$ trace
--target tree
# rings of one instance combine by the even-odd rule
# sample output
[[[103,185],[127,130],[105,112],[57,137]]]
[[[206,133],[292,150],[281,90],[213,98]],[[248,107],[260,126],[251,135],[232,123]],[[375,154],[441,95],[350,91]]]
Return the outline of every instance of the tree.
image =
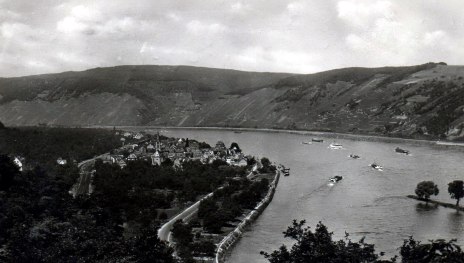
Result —
[[[162,166],[171,167],[175,164],[174,163],[170,158],[166,158],[161,164]]]
[[[460,199],[464,197],[464,182],[461,180],[456,180],[454,181],[449,183],[448,186],[448,191],[451,196],[452,199],[456,199],[456,206],[459,206],[459,203]]]
[[[241,150],[239,146],[236,142],[232,142],[230,148],[228,149],[235,150],[237,152],[241,152]]]
[[[213,213],[209,216],[203,219],[203,226],[205,230],[211,233],[221,233],[222,223],[223,225],[224,219],[224,218],[222,214],[218,212],[214,212],[216,213]]]
[[[219,208],[216,203],[216,201],[211,198],[207,198],[209,199],[205,199],[200,202],[198,212],[198,217],[202,219],[208,217],[212,214],[216,212]]]
[[[172,256],[173,250],[164,242],[159,239],[157,235],[157,229],[153,227],[149,227],[143,231],[141,237],[136,237],[133,243],[132,247],[136,256],[136,262],[149,263],[149,262],[160,263],[172,263],[176,262]]]
[[[166,212],[165,213],[164,211],[159,214],[159,219],[165,221],[163,220],[167,220],[168,216]]]
[[[208,240],[202,240],[204,241],[197,242],[193,244],[193,251],[194,255],[199,256],[201,256],[214,257],[216,249],[216,246],[212,241]]]
[[[262,158],[261,159],[261,164],[264,165],[262,166],[266,168],[270,166],[270,160],[268,158],[264,157]]]
[[[185,246],[190,244],[193,240],[192,228],[189,224],[185,224],[182,220],[177,220],[174,224],[172,230],[173,237],[176,242],[182,246]]]
[[[357,242],[354,242],[349,239],[347,233],[344,240],[332,241],[332,235],[322,223],[318,224],[314,232],[311,231],[309,227],[304,227],[305,220],[298,222],[294,220],[292,225],[284,233],[285,237],[291,238],[295,242],[290,250],[284,245],[270,254],[262,251],[261,254],[271,263],[301,263],[305,262],[320,263],[343,263],[347,262],[356,263],[393,263],[397,262],[398,257],[396,256],[388,260],[380,260],[378,254],[375,253],[374,245],[365,243],[364,238]],[[456,240],[447,241],[443,240],[433,240],[428,243],[422,244],[411,237],[400,246],[401,263],[464,263],[464,253],[460,247],[454,243]],[[381,251],[380,255],[384,255]]]
[[[402,258],[402,263],[443,263],[447,262],[460,263],[464,263],[464,253],[458,245],[454,244],[455,240],[452,240],[448,242],[444,240],[433,240],[426,244],[421,244],[421,242],[413,240],[412,236],[409,240],[405,240],[403,245],[400,249],[400,254]]]
[[[271,263],[297,263],[301,262],[324,263],[328,262],[332,263],[353,262],[351,263],[372,262],[377,262],[378,256],[375,252],[374,245],[365,243],[363,238],[358,242],[354,242],[349,239],[347,233],[345,239],[346,240],[332,241],[332,233],[328,231],[327,227],[320,222],[313,233],[309,227],[305,227],[305,220],[298,222],[294,220],[292,225],[284,233],[285,237],[297,241],[290,250],[284,245],[270,254],[263,252],[260,253]]]
[[[415,191],[415,192],[418,197],[424,199],[428,202],[429,199],[431,195],[438,195],[439,191],[439,190],[436,184],[432,181],[423,181],[419,183],[418,184]]]
[[[204,142],[200,142],[199,144],[199,148],[202,149],[210,149],[211,147],[208,143]]]
[[[9,188],[13,182],[15,176],[19,175],[19,169],[17,165],[6,155],[0,155],[0,189],[1,189],[5,190]]]

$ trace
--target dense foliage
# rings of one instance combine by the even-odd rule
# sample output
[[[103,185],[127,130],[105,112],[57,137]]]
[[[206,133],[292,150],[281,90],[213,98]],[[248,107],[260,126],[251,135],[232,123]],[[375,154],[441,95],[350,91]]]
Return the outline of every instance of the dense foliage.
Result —
[[[428,243],[423,244],[420,242],[415,240],[411,237],[409,240],[405,240],[403,245],[400,249],[401,258],[403,263],[464,263],[464,253],[459,246],[455,245],[454,240],[448,242],[443,240],[433,240]]]
[[[264,173],[268,173],[275,172],[276,168],[274,165],[272,165],[269,159],[265,157],[261,158],[261,165],[263,165],[259,168],[259,172]]]
[[[354,242],[348,239],[348,234],[345,240],[332,241],[332,233],[328,231],[327,227],[320,222],[313,233],[309,227],[304,227],[305,220],[298,222],[294,220],[292,225],[284,232],[284,236],[296,241],[290,250],[284,245],[277,250],[269,254],[265,252],[261,252],[270,263],[301,263],[305,262],[322,263],[341,263],[350,262],[354,263],[369,262],[376,262],[379,257],[375,252],[374,245],[368,244],[362,239],[358,242]]]
[[[251,181],[245,178],[238,180],[230,180],[227,186],[217,190],[211,198],[201,201],[199,206],[198,217],[202,220],[204,229],[213,233],[220,233],[223,226],[229,221],[233,221],[237,216],[241,215],[244,209],[253,209],[266,193],[268,189],[269,183],[267,179],[262,179],[258,181]]]
[[[35,128],[14,128],[0,129],[0,148],[2,152],[19,156],[24,157],[28,166],[33,167],[40,164],[43,167],[52,168],[59,157],[63,158],[69,161],[76,160],[78,162],[106,152],[121,145],[119,137],[113,132],[108,130],[88,129],[46,128]]]
[[[171,255],[172,251],[158,239],[156,231],[153,225],[146,226],[139,235],[124,239],[122,226],[121,212],[104,204],[96,203],[94,199],[73,199],[67,192],[79,174],[76,166],[70,164],[61,167],[56,174],[50,174],[39,167],[19,173],[15,172],[7,190],[0,191],[0,250],[0,262],[114,262],[122,260],[128,262],[174,262]],[[5,167],[10,167],[13,163],[11,159],[2,157],[0,161],[0,173],[5,173]]]
[[[328,231],[327,227],[320,222],[313,233],[309,227],[305,227],[305,220],[298,222],[294,220],[292,225],[284,232],[285,237],[291,238],[295,242],[290,250],[284,245],[271,253],[260,252],[271,263],[344,263],[348,262],[353,263],[392,263],[397,262],[398,258],[396,256],[388,260],[381,260],[382,252],[378,255],[375,251],[374,245],[365,243],[364,238],[357,242],[350,241],[348,233],[344,240],[333,241],[332,237],[332,233]],[[455,244],[453,240],[448,242],[443,240],[430,241],[430,243],[422,244],[411,237],[409,240],[405,240],[400,250],[401,262],[406,263],[464,263],[464,254],[460,247]]]
[[[20,171],[18,166],[14,164],[14,162],[6,155],[0,155],[0,190],[5,190],[7,189],[12,185],[14,178],[18,176]]]
[[[418,184],[415,190],[416,195],[420,198],[424,198],[425,200],[429,200],[430,196],[434,195],[438,195],[439,191],[438,186],[432,181],[423,181],[419,183]]]
[[[452,199],[456,199],[456,206],[459,206],[460,199],[464,197],[464,182],[461,180],[456,180],[454,181],[449,183],[448,186],[448,191],[451,196]]]

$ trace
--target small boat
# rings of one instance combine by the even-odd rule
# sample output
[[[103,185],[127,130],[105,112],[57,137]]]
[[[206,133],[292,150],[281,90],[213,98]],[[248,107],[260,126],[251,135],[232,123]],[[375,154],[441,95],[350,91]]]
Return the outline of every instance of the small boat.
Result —
[[[308,144],[306,145],[311,144],[313,143],[309,142],[304,142],[303,140],[302,144]]]
[[[377,171],[382,171],[383,169],[383,167],[375,163],[372,163],[370,166],[374,169],[379,170]]]
[[[329,146],[330,149],[341,149],[344,147],[340,144],[334,143],[331,143]]]
[[[409,153],[409,151],[398,147],[395,149],[395,152],[404,154],[408,155]]]
[[[282,165],[281,170],[284,175],[285,176],[289,176],[290,174],[289,175],[290,168],[284,168],[286,167]]]
[[[310,141],[314,142],[318,142],[322,143],[323,141],[323,139],[317,138],[312,138],[312,140]]]
[[[351,154],[348,156],[353,159],[360,159],[360,156],[359,155]]]
[[[238,134],[243,132],[239,131],[234,131],[234,133],[238,133]]]
[[[330,177],[329,182],[333,183],[337,183],[337,182],[342,180],[344,178],[341,176],[335,176],[331,178]]]

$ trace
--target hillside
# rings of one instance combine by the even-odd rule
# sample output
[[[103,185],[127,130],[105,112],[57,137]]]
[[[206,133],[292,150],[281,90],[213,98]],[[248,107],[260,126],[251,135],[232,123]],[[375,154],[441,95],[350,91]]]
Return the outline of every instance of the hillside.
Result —
[[[221,126],[226,127],[250,127],[316,130],[422,138],[446,137],[450,139],[457,139],[464,136],[464,66],[449,66],[443,63],[429,63],[423,65],[408,67],[360,68],[346,68],[305,75],[274,73],[263,73],[181,66],[122,66],[107,68],[98,68],[85,71],[0,79],[0,120],[7,125],[36,125],[41,123],[70,126],[105,125]]]

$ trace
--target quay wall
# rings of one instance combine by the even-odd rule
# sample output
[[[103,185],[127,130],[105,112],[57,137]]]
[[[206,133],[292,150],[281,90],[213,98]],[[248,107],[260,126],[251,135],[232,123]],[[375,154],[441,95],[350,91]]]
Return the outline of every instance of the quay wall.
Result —
[[[264,210],[272,200],[280,177],[280,171],[276,171],[276,173],[273,181],[270,183],[268,191],[265,197],[256,205],[255,209],[248,213],[246,217],[238,224],[236,228],[232,231],[225,237],[224,237],[218,245],[216,252],[215,263],[221,263],[225,262],[225,257],[227,252],[232,249],[233,245],[239,240],[246,228],[254,222]]]

